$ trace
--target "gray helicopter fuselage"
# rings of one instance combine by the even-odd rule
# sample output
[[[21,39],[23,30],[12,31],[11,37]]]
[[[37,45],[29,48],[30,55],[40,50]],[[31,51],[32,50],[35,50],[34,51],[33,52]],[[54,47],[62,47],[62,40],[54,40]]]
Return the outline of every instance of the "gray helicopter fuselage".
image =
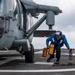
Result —
[[[23,31],[19,29],[19,25],[18,22],[19,24],[18,20],[19,22],[18,17],[19,19],[18,14],[15,14],[17,15],[11,18],[12,17],[10,17],[6,19],[0,18],[0,37],[1,35],[0,40],[0,50],[9,49],[11,49],[14,42],[16,40],[26,39],[26,37],[24,35],[24,31]],[[2,16],[6,17],[8,14],[8,16],[11,15],[10,11],[14,11],[16,9],[17,5],[17,1],[15,0],[0,0],[0,16],[4,15]],[[27,30],[30,29],[31,25],[33,25],[32,22],[32,18],[31,14],[27,14],[26,17],[27,20],[25,21],[26,23],[26,28]],[[32,41],[32,38],[34,37],[30,36],[28,39],[28,40],[31,44]],[[22,15],[21,18],[21,28],[23,25],[23,17],[22,19],[23,14],[20,15]]]
[[[58,15],[59,13],[63,13],[62,12],[59,8],[55,6],[51,6],[38,4],[34,2],[31,0],[0,0],[0,50],[11,50],[11,49],[19,51],[22,54],[20,55],[25,55],[25,60],[26,62],[30,62],[30,63],[34,62],[34,46],[32,44],[33,35],[36,30],[44,21],[45,19],[46,21],[46,25],[50,26],[49,27],[49,29],[52,29],[52,27],[55,23],[55,15]],[[32,17],[37,18],[39,17],[37,16],[41,13],[44,13],[43,17],[41,17],[33,26],[33,21]],[[48,31],[51,32],[50,30]]]

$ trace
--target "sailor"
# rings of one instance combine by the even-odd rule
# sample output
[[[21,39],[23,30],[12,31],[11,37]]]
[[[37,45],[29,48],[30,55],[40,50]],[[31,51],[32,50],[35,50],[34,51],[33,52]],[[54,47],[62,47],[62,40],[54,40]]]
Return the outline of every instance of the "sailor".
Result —
[[[56,56],[57,60],[56,60],[55,64],[59,64],[61,53],[61,47],[65,44],[68,50],[70,51],[71,50],[68,42],[65,35],[61,33],[63,32],[60,31],[56,31],[56,32],[46,39],[46,44],[48,49],[49,45],[49,42],[52,42],[50,43],[54,45],[54,49],[53,54],[51,54],[47,60],[47,62],[50,62],[53,57],[54,59],[54,54],[56,51]]]

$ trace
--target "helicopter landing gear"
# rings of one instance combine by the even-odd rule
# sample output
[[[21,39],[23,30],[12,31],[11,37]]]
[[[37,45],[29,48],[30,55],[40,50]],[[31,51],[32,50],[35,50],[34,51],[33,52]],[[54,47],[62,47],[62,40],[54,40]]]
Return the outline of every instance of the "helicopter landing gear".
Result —
[[[29,63],[33,63],[34,61],[34,48],[32,44],[31,45],[31,50],[30,51],[26,51],[25,54],[25,62]]]

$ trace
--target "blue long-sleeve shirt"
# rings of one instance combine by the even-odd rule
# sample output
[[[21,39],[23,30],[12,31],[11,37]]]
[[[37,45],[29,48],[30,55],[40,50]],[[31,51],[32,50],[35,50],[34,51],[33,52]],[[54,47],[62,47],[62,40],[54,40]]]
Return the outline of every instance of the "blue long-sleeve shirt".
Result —
[[[62,41],[69,50],[70,48],[70,47],[65,36],[66,35],[62,35],[61,39],[60,40],[56,40],[55,35],[56,34],[52,34],[51,36],[46,39],[46,43],[47,47],[48,47],[50,40],[51,42],[51,43],[60,45],[62,43]]]

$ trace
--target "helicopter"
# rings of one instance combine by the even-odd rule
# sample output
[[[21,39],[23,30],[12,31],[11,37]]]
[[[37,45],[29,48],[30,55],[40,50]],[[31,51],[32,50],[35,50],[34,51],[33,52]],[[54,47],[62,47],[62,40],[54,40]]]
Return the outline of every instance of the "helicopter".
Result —
[[[0,50],[17,50],[18,52],[22,52],[25,57],[25,62],[32,63],[34,62],[34,45],[33,47],[32,42],[34,34],[34,33],[39,26],[44,22],[45,19],[46,21],[46,23],[49,27],[50,30],[55,23],[55,15],[59,15],[57,14],[62,13],[62,11],[59,7],[55,6],[51,6],[38,4],[36,3],[32,0],[0,0]],[[43,13],[44,14],[43,17],[41,17],[34,25],[33,22],[33,16],[34,18],[38,18],[38,17],[40,13]]]

